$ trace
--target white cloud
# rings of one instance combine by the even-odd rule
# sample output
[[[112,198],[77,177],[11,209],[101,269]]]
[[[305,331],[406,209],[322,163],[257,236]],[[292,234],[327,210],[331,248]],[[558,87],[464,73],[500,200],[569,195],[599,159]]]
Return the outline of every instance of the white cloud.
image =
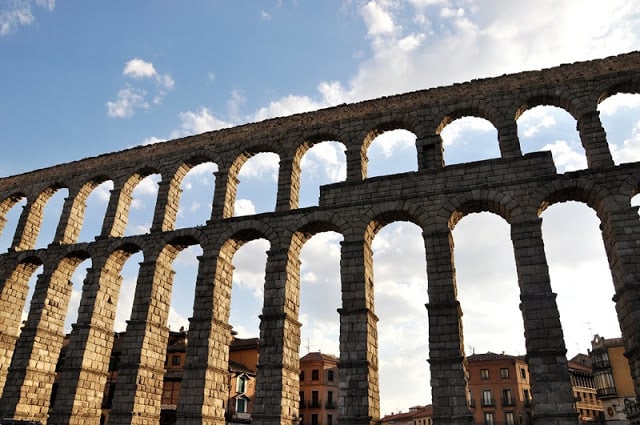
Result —
[[[158,138],[153,136],[144,139],[141,144],[144,145],[149,145],[159,143],[166,141],[166,139]]]
[[[240,178],[269,178],[274,181],[277,181],[278,177],[279,162],[279,158],[277,154],[269,152],[264,152],[255,155],[247,160],[240,170],[239,175]]]
[[[130,77],[138,79],[143,78],[154,78],[158,76],[158,75],[152,63],[143,60],[138,58],[135,58],[126,63],[123,74]]]
[[[246,102],[246,98],[239,90],[233,89],[230,97],[227,101],[227,108],[230,115],[233,121],[237,122],[241,121],[241,116],[240,112],[242,108]]]
[[[168,74],[161,75],[156,70],[153,64],[138,58],[134,58],[126,63],[123,71],[123,75],[137,81],[149,79],[155,82],[154,86],[145,88],[134,86],[127,84],[127,86],[119,91],[116,101],[111,101],[107,102],[107,115],[114,118],[130,118],[139,110],[146,110],[150,108],[150,102],[155,105],[160,104],[167,91],[173,88],[175,83],[172,77]],[[151,102],[146,98],[151,91]]]
[[[256,208],[252,201],[247,199],[236,199],[234,207],[234,215],[239,216],[252,215],[256,213]]]
[[[524,137],[530,138],[536,135],[543,129],[551,128],[557,124],[556,120],[552,112],[553,109],[558,109],[545,106],[538,106],[524,112],[517,122],[519,127],[521,130]]]
[[[404,130],[394,130],[390,131],[387,131],[381,134],[374,139],[369,149],[379,149],[387,159],[400,149],[415,149],[416,136],[411,132]]]
[[[325,105],[305,96],[301,96],[289,95],[278,100],[270,102],[269,106],[260,108],[254,117],[254,121],[261,121],[270,118],[285,116],[315,110],[320,108]]]
[[[145,98],[147,93],[143,90],[130,87],[126,87],[118,92],[117,99],[116,101],[111,101],[107,102],[107,115],[114,118],[129,118],[133,116],[137,110],[147,110],[150,106]]]
[[[486,119],[475,117],[462,117],[450,123],[441,131],[441,135],[444,145],[447,146],[458,144],[463,135],[472,132],[480,132],[484,133],[492,131],[495,131],[495,127]]]
[[[35,20],[33,9],[34,1],[32,0],[10,0],[0,5],[0,37],[8,35],[22,26],[31,25]],[[35,6],[46,9],[51,12],[55,9],[55,0],[35,0]]]
[[[598,105],[598,109],[603,116],[612,116],[620,112],[621,110],[639,108],[640,106],[640,96],[636,94],[620,93],[606,99]]]
[[[301,163],[302,173],[309,173],[311,177],[321,178],[325,177],[333,182],[345,180],[346,176],[346,162],[344,152],[344,145],[336,142],[324,142],[315,145],[304,154]]]
[[[173,134],[173,136],[177,137],[195,134],[199,134],[205,132],[230,127],[232,124],[219,119],[212,115],[208,108],[202,107],[199,111],[193,112],[194,111],[181,112],[179,116],[181,120],[181,130]]]
[[[267,12],[263,10],[262,10],[260,14],[261,19],[264,21],[270,21],[272,20],[272,16]]]
[[[579,148],[573,143],[563,140],[559,140],[553,143],[544,145],[541,150],[547,150],[551,151],[554,161],[559,172],[563,173],[564,172],[573,171],[587,168],[586,158],[583,152],[580,152]]]
[[[379,2],[373,1],[369,1],[361,10],[362,16],[368,29],[368,34],[371,36],[376,36],[395,33],[396,28],[392,16]]]
[[[616,144],[611,144],[609,145],[613,159],[616,164],[632,162],[640,160],[640,121],[638,121],[633,129],[631,136],[623,141],[622,147]]]

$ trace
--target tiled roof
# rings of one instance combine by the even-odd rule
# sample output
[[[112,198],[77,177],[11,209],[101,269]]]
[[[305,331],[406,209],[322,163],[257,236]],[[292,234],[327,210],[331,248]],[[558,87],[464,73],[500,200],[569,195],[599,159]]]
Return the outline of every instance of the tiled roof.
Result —
[[[300,360],[301,362],[306,361],[325,361],[338,362],[339,360],[336,356],[319,352],[311,352],[303,356]]]

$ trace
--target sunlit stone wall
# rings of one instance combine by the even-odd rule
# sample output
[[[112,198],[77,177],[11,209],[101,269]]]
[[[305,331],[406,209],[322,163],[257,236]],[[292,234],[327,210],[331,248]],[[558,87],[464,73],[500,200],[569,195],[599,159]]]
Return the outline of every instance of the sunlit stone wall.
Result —
[[[551,204],[571,200],[585,203],[597,212],[613,279],[617,312],[636,390],[640,395],[640,221],[629,199],[640,191],[640,162],[615,166],[597,110],[598,103],[615,93],[640,93],[640,52],[614,57],[420,91],[245,125],[118,152],[0,179],[0,230],[11,207],[26,198],[10,250],[0,256],[0,416],[33,419],[52,424],[99,424],[123,265],[132,254],[143,253],[131,317],[128,324],[109,424],[146,424],[159,422],[170,299],[174,274],[171,263],[182,250],[195,244],[201,247],[188,349],[177,416],[178,424],[223,424],[227,391],[228,350],[231,337],[229,318],[233,255],[242,244],[261,237],[269,241],[263,308],[260,318],[260,352],[253,416],[254,424],[298,424],[300,325],[298,319],[301,245],[315,233],[331,230],[341,234],[340,379],[339,424],[376,424],[379,418],[377,317],[373,305],[372,239],[382,226],[396,220],[409,220],[422,228],[426,252],[428,281],[429,353],[435,424],[468,424],[472,420],[467,403],[466,365],[453,258],[451,230],[464,215],[485,210],[500,215],[510,224],[519,285],[536,424],[578,424],[567,368],[565,344],[542,241],[540,213]],[[541,104],[561,107],[574,117],[589,167],[584,170],[559,174],[548,151],[522,155],[516,120],[525,111]],[[260,152],[273,152],[281,158],[275,211],[251,216],[233,217],[239,171],[244,162]],[[500,158],[444,166],[441,130],[450,122],[466,115],[489,120],[497,129]],[[315,142],[337,140],[346,146],[347,181],[321,187],[318,207],[298,208],[302,156]],[[416,134],[417,171],[368,179],[366,150],[371,141],[381,132],[403,128]],[[181,180],[190,169],[207,161],[217,164],[212,214],[206,225],[175,230]],[[124,236],[134,187],[147,175],[161,175],[152,228],[148,234]],[[63,335],[63,325],[71,291],[69,281],[76,267],[88,258],[92,262],[84,282],[78,318],[71,334],[66,359],[61,368],[54,403],[50,402]],[[88,196],[95,187],[110,179],[114,185],[100,234],[91,242],[78,243]],[[46,201],[63,187],[69,191],[52,244],[43,249],[35,249]],[[41,266],[27,321],[20,327],[30,277]]]

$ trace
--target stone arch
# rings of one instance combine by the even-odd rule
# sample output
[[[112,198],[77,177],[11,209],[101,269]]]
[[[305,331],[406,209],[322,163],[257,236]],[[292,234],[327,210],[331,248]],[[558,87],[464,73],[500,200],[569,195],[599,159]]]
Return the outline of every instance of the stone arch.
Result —
[[[598,104],[610,97],[620,93],[625,93],[640,94],[640,78],[636,76],[623,76],[618,78],[613,82],[607,81],[602,83],[596,87],[593,93],[595,99]]]
[[[553,93],[543,90],[530,94],[515,111],[516,120],[527,110],[537,106],[545,105],[559,107],[571,115],[576,121],[576,129],[579,135],[580,141],[585,153],[588,168],[608,167],[614,164],[606,140],[606,136],[600,120],[596,105],[587,98],[567,93],[560,89],[556,89]]]
[[[35,197],[28,200],[17,227],[13,245],[18,250],[33,249],[36,245],[37,240],[42,226],[44,209],[47,203],[50,199],[58,190],[68,187],[62,183],[58,182],[47,186],[38,193]]]
[[[283,164],[281,160],[281,167],[280,180],[290,182],[288,186],[290,188],[289,192],[290,204],[290,208],[298,208],[303,187],[303,183],[302,178],[304,174],[302,167],[302,161],[306,154],[314,147],[323,143],[329,143],[333,142],[342,146],[344,150],[345,168],[345,179],[348,172],[347,168],[347,144],[343,142],[344,138],[338,131],[326,130],[312,133],[302,139],[305,140],[298,146],[293,156],[289,161],[289,164]],[[283,194],[279,193],[279,204],[286,202],[280,200]],[[283,169],[290,166],[290,170]],[[286,187],[286,185],[278,185],[281,187]]]
[[[451,231],[455,226],[465,215],[473,213],[490,212],[502,217],[507,223],[511,224],[514,216],[518,214],[520,209],[520,205],[517,199],[514,199],[511,195],[490,189],[484,189],[465,193],[454,198],[447,202],[442,208],[439,217],[447,217],[447,226]]]
[[[27,197],[25,193],[18,191],[6,197],[0,204],[0,235],[10,243],[12,239],[9,238],[15,238],[15,235],[4,235],[3,233],[6,231],[5,226],[7,223],[7,214],[15,207],[21,202],[26,202]],[[15,232],[16,229],[10,229]],[[17,229],[17,220],[16,222],[16,227]]]
[[[584,113],[589,111],[589,107],[582,102],[582,100],[560,89],[556,89],[553,93],[547,90],[541,90],[527,94],[518,105],[515,111],[514,120],[517,120],[524,112],[537,106],[543,106],[545,105],[558,107],[569,113],[577,122]]]
[[[161,181],[158,196],[157,205],[155,211],[153,228],[165,231],[174,230],[176,225],[176,221],[182,202],[182,190],[181,185],[185,177],[195,168],[203,164],[210,163],[214,164],[217,169],[217,163],[212,156],[204,154],[198,154],[179,162],[177,166],[164,173],[171,178],[167,181]],[[214,187],[211,187],[211,197],[210,202],[213,202],[213,195]]]
[[[58,235],[56,239],[63,243],[76,243],[78,239],[86,217],[85,216],[87,205],[87,201],[92,192],[100,185],[105,182],[112,179],[106,175],[98,175],[90,179],[77,189],[72,189],[74,193],[70,193],[70,198],[65,204],[62,214],[58,231]]]
[[[156,174],[160,176],[160,182],[163,178],[162,171],[155,167],[146,167],[148,166],[137,169],[137,171],[127,177],[120,189],[118,204],[116,213],[119,218],[118,227],[114,226],[114,230],[119,230],[114,236],[124,236],[130,222],[130,215],[132,207],[133,197],[133,193],[141,182],[148,177]],[[156,206],[152,207],[152,211],[156,209],[158,200],[158,199],[156,194]]]
[[[514,156],[514,149],[518,152],[518,146],[513,146],[509,129],[507,128],[509,123],[501,113],[500,110],[496,109],[489,101],[482,104],[477,103],[471,104],[450,106],[444,114],[438,116],[432,123],[434,137],[439,138],[441,150],[445,150],[442,138],[442,132],[448,125],[461,118],[479,118],[488,121],[495,129],[497,133],[497,146],[501,156],[506,157]]]
[[[358,138],[363,141],[360,147],[360,155],[362,167],[362,174],[364,177],[368,177],[368,151],[373,141],[379,136],[388,131],[403,130],[413,133],[417,139],[418,135],[417,124],[412,120],[403,117],[389,120],[383,120],[373,125]],[[416,151],[415,161],[417,166],[418,159]]]
[[[254,145],[241,151],[234,159],[229,167],[227,181],[227,185],[225,197],[225,205],[226,207],[230,206],[231,216],[235,214],[236,210],[235,206],[240,174],[243,167],[247,161],[256,155],[264,153],[271,153],[277,155],[280,161],[282,158],[282,154],[278,149],[274,149],[269,143],[257,143]],[[277,191],[274,198],[277,204]]]
[[[47,268],[46,263],[44,273],[38,277],[27,321],[17,342],[5,384],[2,401],[3,415],[16,416],[35,415],[31,410],[31,405],[36,404],[44,408],[34,416],[41,420],[45,419],[50,402],[55,374],[55,367],[63,344],[63,327],[71,292],[70,279],[77,266],[90,257],[86,251],[71,251]],[[48,353],[44,357],[41,353]]]

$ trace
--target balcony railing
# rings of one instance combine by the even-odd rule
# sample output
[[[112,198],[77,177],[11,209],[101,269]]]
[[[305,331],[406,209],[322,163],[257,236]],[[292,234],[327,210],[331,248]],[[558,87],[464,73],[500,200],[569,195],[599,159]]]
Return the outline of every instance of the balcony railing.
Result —
[[[327,401],[325,405],[325,408],[330,409],[336,409],[337,407],[337,405],[335,401]]]
[[[503,398],[502,401],[502,406],[507,407],[515,406],[515,400],[512,398]]]
[[[495,407],[495,402],[493,399],[489,400],[483,399],[482,402],[482,407]]]
[[[310,408],[321,408],[322,404],[321,401],[317,400],[310,400],[308,406]]]

